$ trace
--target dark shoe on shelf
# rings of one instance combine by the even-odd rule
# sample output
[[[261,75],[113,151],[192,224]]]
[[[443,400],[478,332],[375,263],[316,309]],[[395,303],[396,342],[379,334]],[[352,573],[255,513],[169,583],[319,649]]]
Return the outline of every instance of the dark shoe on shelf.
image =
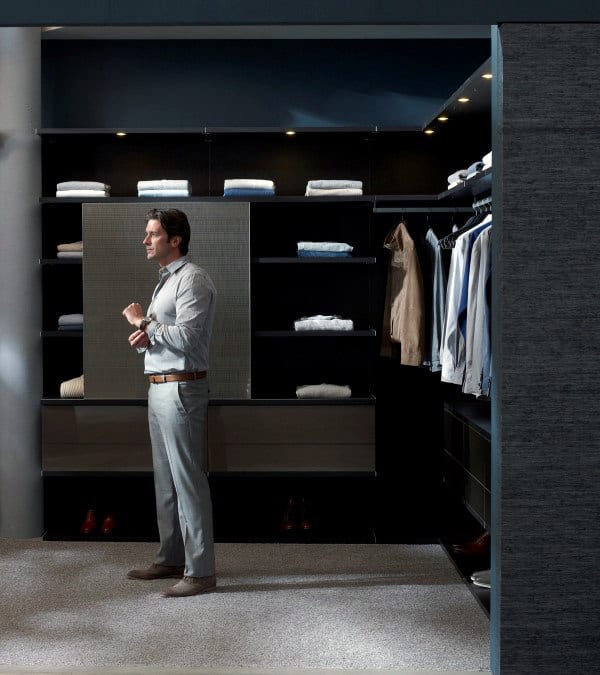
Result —
[[[183,576],[184,566],[170,566],[153,563],[149,568],[143,569],[136,569],[130,570],[127,574],[128,579],[144,580],[149,580],[167,578],[180,578]]]
[[[112,533],[115,528],[115,522],[113,516],[109,514],[105,516],[105,517],[102,523],[100,531],[102,535],[107,535]]]
[[[215,589],[216,585],[216,577],[214,575],[205,577],[193,577],[185,576],[175,585],[165,590],[161,593],[162,597],[186,597],[209,592]]]
[[[463,544],[455,544],[450,547],[452,551],[457,554],[470,556],[485,555],[489,554],[490,550],[490,534],[486,531],[474,540]]]
[[[306,531],[312,529],[312,524],[307,515],[307,509],[306,504],[304,498],[301,498],[300,507],[300,514],[299,525],[300,529]]]
[[[289,532],[293,530],[296,526],[294,519],[294,514],[296,510],[296,502],[294,497],[290,497],[286,508],[283,515],[280,525],[280,530],[283,532]]]
[[[95,510],[90,508],[87,512],[85,519],[81,525],[80,530],[81,534],[89,535],[95,530],[96,526]]]

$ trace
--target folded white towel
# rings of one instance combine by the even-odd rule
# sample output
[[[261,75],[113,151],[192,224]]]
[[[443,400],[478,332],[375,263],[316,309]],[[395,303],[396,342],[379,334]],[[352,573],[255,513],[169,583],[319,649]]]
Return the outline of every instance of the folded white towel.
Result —
[[[463,183],[463,181],[459,180],[456,181],[448,185],[448,189],[451,189]]]
[[[345,330],[349,331],[353,330],[353,321],[342,319],[336,316],[320,315],[315,315],[311,317],[304,317],[294,322],[294,327],[296,331],[309,330]]]
[[[362,181],[348,180],[309,180],[307,184],[307,188],[324,189],[340,189],[347,188],[362,189],[363,187]]]
[[[158,180],[153,180],[137,181],[137,187],[138,191],[152,189],[182,189],[191,191],[191,186],[189,180],[162,179]]]
[[[485,168],[491,167],[492,165],[492,151],[490,151],[490,152],[483,156],[482,160],[485,166]]]
[[[321,384],[300,386],[296,388],[296,394],[298,398],[347,398],[351,397],[351,388],[346,385],[339,385],[323,383]]]
[[[447,180],[449,185],[455,183],[459,181],[464,181],[466,178],[468,173],[467,169],[461,169],[448,176]]]
[[[65,252],[66,251],[83,251],[83,241],[75,241],[77,242],[63,243],[57,245],[57,251]]]
[[[71,314],[63,315],[59,316],[58,322],[59,326],[68,325],[78,324],[82,324],[84,318],[82,313],[80,314]]]
[[[311,188],[307,187],[305,194],[305,196],[361,196],[363,193],[362,189],[354,188],[326,189],[315,188]]]
[[[146,189],[144,190],[138,190],[138,197],[189,197],[190,195],[189,191],[184,189]]]
[[[60,384],[60,398],[84,398],[84,374],[80,376],[66,381]]]
[[[57,254],[57,258],[65,258],[82,259],[83,257],[83,251],[59,251]]]
[[[109,193],[102,190],[75,189],[71,190],[57,190],[56,197],[64,198],[73,197],[110,197]]]
[[[235,188],[264,189],[275,189],[275,185],[272,180],[260,179],[224,179],[224,190]]]
[[[110,191],[111,186],[100,182],[92,181],[67,181],[63,182],[57,183],[57,191],[70,190],[91,190]]]
[[[338,242],[319,242],[301,241],[297,243],[297,250],[318,251],[352,252],[354,248],[346,243]]]

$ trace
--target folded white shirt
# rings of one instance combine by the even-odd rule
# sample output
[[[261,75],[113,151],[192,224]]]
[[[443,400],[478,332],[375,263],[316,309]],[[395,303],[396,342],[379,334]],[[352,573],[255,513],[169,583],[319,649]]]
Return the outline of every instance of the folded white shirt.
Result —
[[[190,197],[190,192],[185,189],[145,189],[143,190],[138,190],[138,197]]]
[[[57,183],[57,191],[72,190],[97,190],[110,192],[111,186],[100,182],[92,181],[67,181],[63,182]]]
[[[362,196],[363,193],[362,189],[354,188],[325,189],[307,187],[306,189],[305,196]]]
[[[309,180],[307,184],[307,188],[326,189],[342,189],[347,188],[362,189],[363,187],[362,181],[348,180]]]
[[[465,180],[467,176],[467,169],[461,169],[448,176],[447,180],[449,185]]]
[[[459,180],[456,181],[448,185],[448,189],[451,189],[461,184],[462,184],[463,181]]]
[[[490,151],[490,152],[483,156],[482,160],[485,166],[485,168],[488,168],[492,166],[492,151]]]
[[[71,190],[57,190],[56,197],[64,198],[71,197],[110,197],[109,193],[103,190],[81,189],[73,189]]]
[[[272,180],[260,179],[224,179],[224,190],[231,189],[275,189],[275,185]]]
[[[351,388],[346,385],[339,385],[323,383],[321,384],[300,386],[296,388],[296,394],[298,398],[347,398],[351,397]]]
[[[60,251],[58,252],[57,253],[57,258],[65,258],[82,259],[83,257],[83,251]]]
[[[334,315],[315,315],[310,317],[304,317],[294,322],[295,331],[308,330],[353,330],[353,320],[346,320]]]
[[[318,251],[350,252],[354,249],[354,248],[346,243],[338,242],[319,242],[301,241],[297,243],[297,250]]]
[[[158,189],[176,189],[191,190],[191,186],[189,180],[161,179],[159,180],[153,180],[137,181],[137,188],[138,190]]]

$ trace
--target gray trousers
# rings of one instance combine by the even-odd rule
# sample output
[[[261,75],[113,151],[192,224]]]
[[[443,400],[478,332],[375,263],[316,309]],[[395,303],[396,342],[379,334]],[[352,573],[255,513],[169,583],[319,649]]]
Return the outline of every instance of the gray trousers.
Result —
[[[196,577],[209,576],[215,574],[212,508],[209,485],[204,471],[206,447],[206,430],[208,399],[208,381],[204,379],[191,381],[149,384],[148,403],[149,428],[152,445],[157,516],[160,541],[160,547],[155,559],[156,564],[171,565],[185,565],[184,575]]]

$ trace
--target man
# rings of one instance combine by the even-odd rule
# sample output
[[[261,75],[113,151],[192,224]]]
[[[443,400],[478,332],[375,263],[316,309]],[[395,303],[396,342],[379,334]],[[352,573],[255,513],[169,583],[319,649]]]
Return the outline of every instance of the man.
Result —
[[[148,413],[152,450],[160,547],[154,562],[149,568],[132,570],[126,575],[132,579],[182,578],[179,582],[162,592],[163,597],[183,597],[206,592],[216,588],[212,523],[212,508],[208,480],[203,470],[208,399],[208,355],[214,319],[216,290],[206,271],[191,262],[188,253],[190,227],[186,215],[178,209],[153,209],[146,214],[146,235],[143,241],[148,259],[159,263],[159,283],[155,289],[146,317],[139,303],[132,303],[123,310],[123,315],[137,330],[129,336],[129,344],[139,352],[145,353],[145,373],[149,376]]]

